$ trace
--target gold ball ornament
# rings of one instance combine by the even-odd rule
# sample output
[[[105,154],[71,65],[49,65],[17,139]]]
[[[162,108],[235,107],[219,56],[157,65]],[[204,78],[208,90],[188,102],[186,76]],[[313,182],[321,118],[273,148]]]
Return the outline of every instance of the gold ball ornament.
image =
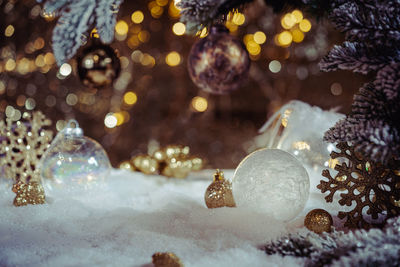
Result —
[[[180,160],[176,158],[172,158],[172,159],[167,160],[166,165],[162,171],[162,175],[169,177],[179,178],[182,179],[187,177],[191,171],[192,169],[192,162],[190,159],[186,160]]]
[[[134,168],[145,174],[157,174],[158,170],[158,164],[157,160],[153,159],[151,156],[147,155],[140,155],[135,157],[134,156],[131,160],[131,163]]]
[[[166,155],[166,157],[170,159],[175,158],[180,159],[188,157],[188,156],[190,152],[190,148],[187,146],[174,145],[170,145],[166,147],[165,147],[164,151]]]
[[[120,61],[114,49],[109,46],[101,44],[95,44],[90,46],[83,50],[82,54],[78,58],[78,74],[81,80],[84,85],[90,88],[99,88],[103,87],[108,86],[118,77],[121,69]]]
[[[45,202],[45,198],[44,189],[42,185],[38,182],[34,181],[27,183],[20,181],[13,185],[12,190],[16,195],[16,196],[13,203],[15,206],[23,206],[31,204],[31,205],[44,204]]]
[[[163,252],[165,253],[158,252],[152,255],[152,261],[155,267],[182,267],[184,266],[180,259],[173,253],[169,252]]]
[[[199,171],[203,168],[204,164],[204,160],[201,158],[197,157],[193,157],[191,158],[192,166],[192,171]]]
[[[208,187],[205,193],[205,203],[209,209],[213,208],[228,207],[236,207],[232,192],[232,186],[230,182],[224,179],[224,173],[218,169],[214,175],[214,179],[212,183]]]
[[[322,209],[314,209],[309,212],[306,216],[304,220],[304,224],[306,228],[318,234],[322,233],[323,232],[331,232],[331,228],[333,224],[333,220],[331,215],[326,211]]]
[[[120,162],[119,169],[129,170],[130,171],[134,171],[134,168],[130,162],[131,161],[123,161],[121,164]]]
[[[158,162],[162,162],[166,160],[167,158],[165,151],[161,149],[158,149],[160,150],[156,150],[153,154],[152,157],[158,161]]]

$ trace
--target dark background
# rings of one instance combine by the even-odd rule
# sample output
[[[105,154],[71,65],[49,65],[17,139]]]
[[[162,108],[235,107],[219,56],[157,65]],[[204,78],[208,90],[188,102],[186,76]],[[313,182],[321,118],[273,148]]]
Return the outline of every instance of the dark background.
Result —
[[[267,41],[261,45],[261,54],[251,62],[250,78],[240,89],[227,95],[219,96],[207,94],[196,87],[189,78],[186,63],[191,46],[199,38],[192,36],[177,36],[171,31],[172,27],[179,19],[170,12],[174,1],[125,1],[120,8],[117,19],[126,21],[129,26],[129,31],[125,39],[121,36],[110,45],[117,50],[123,63],[120,78],[109,88],[95,90],[86,88],[77,76],[75,56],[69,63],[73,68],[73,72],[65,78],[58,74],[59,69],[54,63],[36,66],[37,58],[51,52],[51,35],[57,19],[49,21],[41,16],[41,5],[34,1],[0,1],[0,116],[7,117],[6,108],[10,106],[21,111],[32,108],[32,98],[34,102],[34,110],[40,110],[53,120],[53,130],[60,130],[67,119],[76,118],[86,134],[100,142],[106,150],[114,166],[133,155],[147,152],[149,141],[158,141],[160,145],[177,144],[189,145],[193,153],[205,157],[212,168],[234,168],[247,153],[247,149],[258,130],[273,113],[290,100],[298,99],[325,109],[339,107],[340,112],[349,113],[353,95],[363,83],[365,78],[346,72],[320,73],[317,64],[333,45],[342,41],[344,37],[332,28],[326,20],[317,22],[308,15],[303,15],[312,22],[312,30],[306,33],[302,43],[293,43],[288,47],[281,47],[275,44],[273,36],[283,30],[280,21],[284,14],[272,14],[270,9],[258,3],[251,4],[245,9],[246,22],[233,33],[242,41],[245,34],[263,31],[267,37]],[[123,111],[129,115],[129,120],[114,128],[106,128],[104,122],[106,114]],[[152,56],[155,64],[151,67],[132,61],[131,53],[138,50]],[[192,100],[196,96],[207,98],[208,106],[206,112],[198,112],[191,106]],[[173,68],[165,63],[165,56],[172,51],[179,52],[182,62]],[[130,106],[123,104],[123,95],[129,91],[134,91],[138,99],[136,104]],[[129,42],[130,38],[139,32],[146,31],[149,39],[136,45]],[[144,22],[135,25],[131,20],[131,13],[140,9],[144,15]],[[271,60],[279,60],[283,66],[280,72],[272,73],[267,67]],[[153,18],[150,8],[156,4],[164,11],[158,18]],[[11,24],[15,30],[11,36],[5,36],[6,29]],[[6,67],[9,59],[15,60],[15,68]],[[66,101],[70,94],[76,95],[77,101]],[[315,52],[310,56],[305,56],[310,49]],[[334,92],[338,85],[343,90]]]

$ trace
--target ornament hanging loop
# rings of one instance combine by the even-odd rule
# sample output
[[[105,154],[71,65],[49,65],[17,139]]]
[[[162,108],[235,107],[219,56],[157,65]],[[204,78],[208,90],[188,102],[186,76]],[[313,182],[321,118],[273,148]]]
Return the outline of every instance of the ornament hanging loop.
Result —
[[[66,136],[78,137],[83,136],[83,130],[79,127],[79,123],[74,119],[70,119],[72,120],[69,120],[66,126],[62,132]]]

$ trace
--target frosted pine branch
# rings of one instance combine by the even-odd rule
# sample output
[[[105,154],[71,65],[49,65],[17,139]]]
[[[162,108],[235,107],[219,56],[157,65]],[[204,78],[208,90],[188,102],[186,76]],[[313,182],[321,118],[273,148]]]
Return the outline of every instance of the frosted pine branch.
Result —
[[[95,11],[96,15],[96,27],[99,35],[102,42],[107,43],[112,43],[114,36],[114,28],[116,23],[116,19],[119,8],[123,0],[99,0],[99,4]]]
[[[400,6],[388,1],[384,1],[376,2],[375,5],[368,4],[360,6],[359,1],[348,1],[334,8],[329,16],[331,20],[339,30],[346,33],[346,37],[348,41],[354,41],[372,43],[375,45],[397,46],[400,42],[400,19],[397,15],[400,11]],[[382,2],[386,2],[385,6]]]
[[[53,14],[60,17],[56,26],[53,31],[53,38],[52,36],[54,54],[58,65],[60,65],[73,57],[82,44],[82,39],[86,39],[89,31],[96,26],[101,40],[105,43],[111,43],[114,37],[114,28],[116,21],[116,17],[122,0],[48,0],[44,6],[45,13]]]
[[[344,70],[351,70],[358,73],[366,74],[371,71],[375,71],[395,61],[400,61],[399,50],[386,50],[385,47],[368,48],[365,44],[348,42],[344,42],[342,46],[336,46],[321,60],[320,65],[321,70],[325,71]]]
[[[383,92],[386,95],[387,99],[391,100],[399,97],[400,87],[400,80],[399,76],[400,70],[400,63],[395,63],[388,65],[383,68],[377,73],[377,77],[375,82],[374,83],[376,90]]]
[[[389,220],[384,230],[376,229],[372,229],[368,231],[362,230],[357,230],[349,233],[335,231],[331,233],[324,233],[320,235],[307,231],[289,235],[268,244],[263,247],[267,254],[279,254],[285,256],[293,256],[306,258],[305,266],[342,266],[346,267],[359,266],[399,266],[400,262],[400,216]]]
[[[341,69],[366,74],[372,72],[377,72],[375,80],[361,88],[359,93],[355,95],[351,113],[345,119],[338,122],[335,126],[325,133],[325,140],[332,142],[351,142],[357,151],[375,161],[386,164],[392,159],[400,160],[400,124],[399,120],[400,114],[400,108],[398,104],[400,100],[400,0],[353,0],[349,1],[333,0],[333,8],[329,16],[338,29],[346,33],[346,42],[341,46],[335,46],[330,52],[320,63],[321,70],[328,71]]]
[[[53,31],[52,42],[53,50],[58,66],[70,59],[74,55],[81,45],[84,34],[88,31],[90,26],[93,22],[94,18],[92,15],[95,7],[95,1],[77,1],[69,4],[70,12],[61,11],[62,14]]]
[[[382,83],[382,80],[378,80],[373,83],[368,84],[361,88],[359,93],[354,96],[354,102],[352,106],[352,111],[345,119],[338,122],[335,126],[325,133],[324,139],[329,142],[351,142],[355,149],[372,160],[378,162],[386,163],[393,158],[400,158],[400,123],[398,119],[400,115],[399,97],[389,99],[388,96],[393,96],[396,88],[391,87],[391,89],[382,87],[378,88],[373,84]],[[396,83],[400,80],[397,76]]]
[[[187,33],[193,34],[201,30],[205,27],[208,27],[214,23],[224,20],[230,11],[242,8],[244,5],[254,1],[255,0],[181,0],[178,5],[181,10],[181,21],[186,24]],[[266,5],[271,6],[275,12],[280,12],[285,8],[289,7],[293,9],[303,7],[307,4],[311,9],[320,11],[321,7],[328,5],[326,0],[265,0]]]
[[[234,1],[226,0],[183,0],[178,3],[179,8],[181,8],[181,21],[186,24],[186,28],[189,33],[193,34],[200,30],[204,27],[207,27],[216,21],[222,19],[231,10],[239,8],[240,6],[253,1],[254,0],[232,0]]]

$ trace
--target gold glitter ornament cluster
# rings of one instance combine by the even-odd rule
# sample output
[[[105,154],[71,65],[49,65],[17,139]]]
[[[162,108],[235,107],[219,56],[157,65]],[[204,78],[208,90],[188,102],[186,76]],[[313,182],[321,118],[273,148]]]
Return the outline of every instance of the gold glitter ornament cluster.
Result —
[[[140,155],[132,157],[129,161],[125,161],[120,164],[119,168],[134,171],[139,171],[145,174],[150,174],[154,175],[159,174],[169,177],[180,178],[186,178],[191,171],[198,171],[202,169],[204,162],[202,158],[190,155],[190,149],[188,146],[170,145],[164,148],[159,149],[150,155]]]
[[[45,129],[47,127],[51,125],[51,120],[47,119],[44,114],[38,111],[31,114],[25,112],[22,117],[22,119],[16,122],[8,118],[4,121],[0,120],[0,150],[0,155],[3,154],[5,156],[0,157],[0,164],[5,167],[5,177],[13,180],[16,182],[21,181],[25,183],[32,181],[40,181],[40,174],[38,165],[41,158],[49,146],[53,136],[53,132]]]
[[[331,229],[333,224],[333,220],[331,215],[326,211],[322,209],[314,209],[309,212],[306,216],[304,220],[304,224],[306,228],[318,234],[325,232],[331,232]]]
[[[205,193],[205,203],[209,209],[215,208],[226,207],[236,207],[232,192],[232,184],[228,181],[224,179],[224,173],[218,169],[214,175],[214,179],[212,183],[208,187]]]
[[[173,253],[169,252],[163,252],[165,253],[158,252],[152,255],[152,261],[155,267],[182,267],[184,266],[180,259]]]
[[[15,206],[24,206],[30,204],[32,205],[43,204],[45,203],[45,194],[44,189],[40,183],[36,181],[32,181],[28,183],[25,183],[21,181],[18,181],[17,183],[13,185],[12,190],[16,195],[16,196],[13,203]]]

